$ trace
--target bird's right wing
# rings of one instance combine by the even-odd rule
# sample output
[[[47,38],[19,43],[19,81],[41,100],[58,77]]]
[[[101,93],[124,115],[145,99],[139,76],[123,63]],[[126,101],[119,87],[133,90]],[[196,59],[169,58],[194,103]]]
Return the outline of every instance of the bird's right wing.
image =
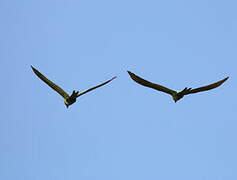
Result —
[[[184,95],[193,93],[197,93],[198,92],[210,90],[215,88],[219,86],[225,82],[229,77],[227,77],[223,79],[214,83],[208,85],[193,89],[191,89],[185,92]]]
[[[35,74],[43,81],[49,86],[57,92],[64,98],[65,98],[65,99],[69,97],[69,96],[64,90],[54,83],[48,79],[36,69],[32,66],[31,67],[32,69]]]
[[[140,77],[129,71],[127,71],[131,78],[136,82],[141,85],[152,88],[156,90],[161,91],[167,93],[171,95],[175,93],[177,92],[166,87],[159,85],[160,84],[155,84],[144,79]]]
[[[79,92],[77,96],[78,97],[86,93],[91,91],[104,85],[110,82],[116,78],[118,78],[116,76],[107,81],[98,85],[83,91]]]

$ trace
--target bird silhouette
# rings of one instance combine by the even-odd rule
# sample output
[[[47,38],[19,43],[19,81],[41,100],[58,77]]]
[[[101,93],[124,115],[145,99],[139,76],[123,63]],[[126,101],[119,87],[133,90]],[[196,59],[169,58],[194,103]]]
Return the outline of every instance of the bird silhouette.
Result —
[[[224,78],[224,79],[211,84],[206,86],[204,86],[197,88],[194,89],[185,87],[182,91],[178,91],[172,90],[168,88],[161,85],[150,82],[140,77],[129,71],[127,71],[131,78],[137,83],[144,86],[155,89],[156,90],[161,91],[168,94],[172,96],[173,100],[176,102],[182,98],[186,95],[194,93],[196,93],[213,89],[219,86],[225,82],[229,77]]]
[[[70,95],[67,93],[60,87],[53,82],[48,79],[36,69],[32,66],[31,67],[32,69],[35,74],[43,81],[54,90],[61,95],[64,99],[64,104],[65,104],[67,108],[71,105],[76,102],[77,97],[78,97],[89,92],[106,84],[110,82],[116,78],[116,76],[105,82],[93,87],[86,90],[80,92],[78,91],[73,90],[72,94]]]

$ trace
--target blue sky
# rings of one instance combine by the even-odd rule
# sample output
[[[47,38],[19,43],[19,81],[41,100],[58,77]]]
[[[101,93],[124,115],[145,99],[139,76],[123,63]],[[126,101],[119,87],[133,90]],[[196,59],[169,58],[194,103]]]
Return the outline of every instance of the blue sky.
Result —
[[[202,0],[197,1],[179,0],[158,1],[125,0],[116,1],[106,0],[78,0],[50,0],[32,1],[2,0],[0,4],[1,38],[0,44],[1,88],[0,153],[0,179],[9,180],[134,180],[160,179],[165,180],[237,180],[237,147],[236,143],[237,131],[236,72],[237,26],[236,0]],[[170,97],[163,93],[140,86],[132,81],[126,73],[127,69],[151,81],[179,90],[185,87],[198,87],[230,76],[229,80],[222,86],[214,90],[185,97],[175,104]],[[109,79],[115,75],[119,77],[111,83],[83,96],[67,110],[62,98],[35,76],[31,70],[30,65],[34,66],[49,78],[69,92],[73,90],[83,90]]]

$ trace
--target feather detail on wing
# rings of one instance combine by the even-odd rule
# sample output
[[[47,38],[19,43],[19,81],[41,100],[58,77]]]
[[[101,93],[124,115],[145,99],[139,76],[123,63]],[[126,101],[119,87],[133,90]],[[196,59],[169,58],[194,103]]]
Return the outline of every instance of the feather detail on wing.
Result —
[[[139,84],[147,87],[152,88],[156,90],[161,91],[167,93],[171,95],[176,93],[177,92],[166,87],[162,86],[158,84],[155,84],[144,79],[140,77],[129,71],[127,71],[130,76],[133,80]]]
[[[64,90],[54,83],[48,79],[36,69],[32,66],[31,67],[32,69],[35,74],[43,81],[49,86],[57,92],[64,98],[65,98],[65,99],[69,97],[69,96]]]
[[[78,97],[86,93],[91,91],[104,85],[110,82],[116,78],[118,78],[116,76],[107,81],[98,85],[83,91],[79,92],[77,96]]]
[[[185,95],[193,93],[197,93],[198,92],[210,90],[216,88],[224,83],[229,77],[227,77],[222,80],[216,82],[209,85],[200,87],[198,88],[192,89],[188,91],[185,91],[185,92],[184,96]]]

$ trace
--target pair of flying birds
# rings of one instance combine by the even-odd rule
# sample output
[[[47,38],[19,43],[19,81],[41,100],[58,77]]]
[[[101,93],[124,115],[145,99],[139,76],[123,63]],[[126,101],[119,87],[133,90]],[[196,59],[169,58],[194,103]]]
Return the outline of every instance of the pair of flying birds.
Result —
[[[172,96],[173,100],[176,102],[181,99],[185,95],[210,90],[215,88],[219,86],[225,82],[229,77],[227,77],[221,80],[206,86],[199,87],[194,89],[185,87],[182,91],[175,91],[161,85],[150,82],[140,77],[129,71],[128,72],[128,73],[133,80],[137,83],[144,86],[155,89],[156,90],[161,91],[168,94]],[[32,69],[35,74],[43,81],[49,86],[61,95],[64,99],[64,104],[65,104],[67,108],[76,101],[77,97],[78,97],[104,85],[110,82],[116,78],[116,76],[107,81],[104,82],[98,85],[88,89],[80,92],[74,90],[71,95],[67,93],[60,87],[48,79],[36,69],[32,66],[31,67]]]

